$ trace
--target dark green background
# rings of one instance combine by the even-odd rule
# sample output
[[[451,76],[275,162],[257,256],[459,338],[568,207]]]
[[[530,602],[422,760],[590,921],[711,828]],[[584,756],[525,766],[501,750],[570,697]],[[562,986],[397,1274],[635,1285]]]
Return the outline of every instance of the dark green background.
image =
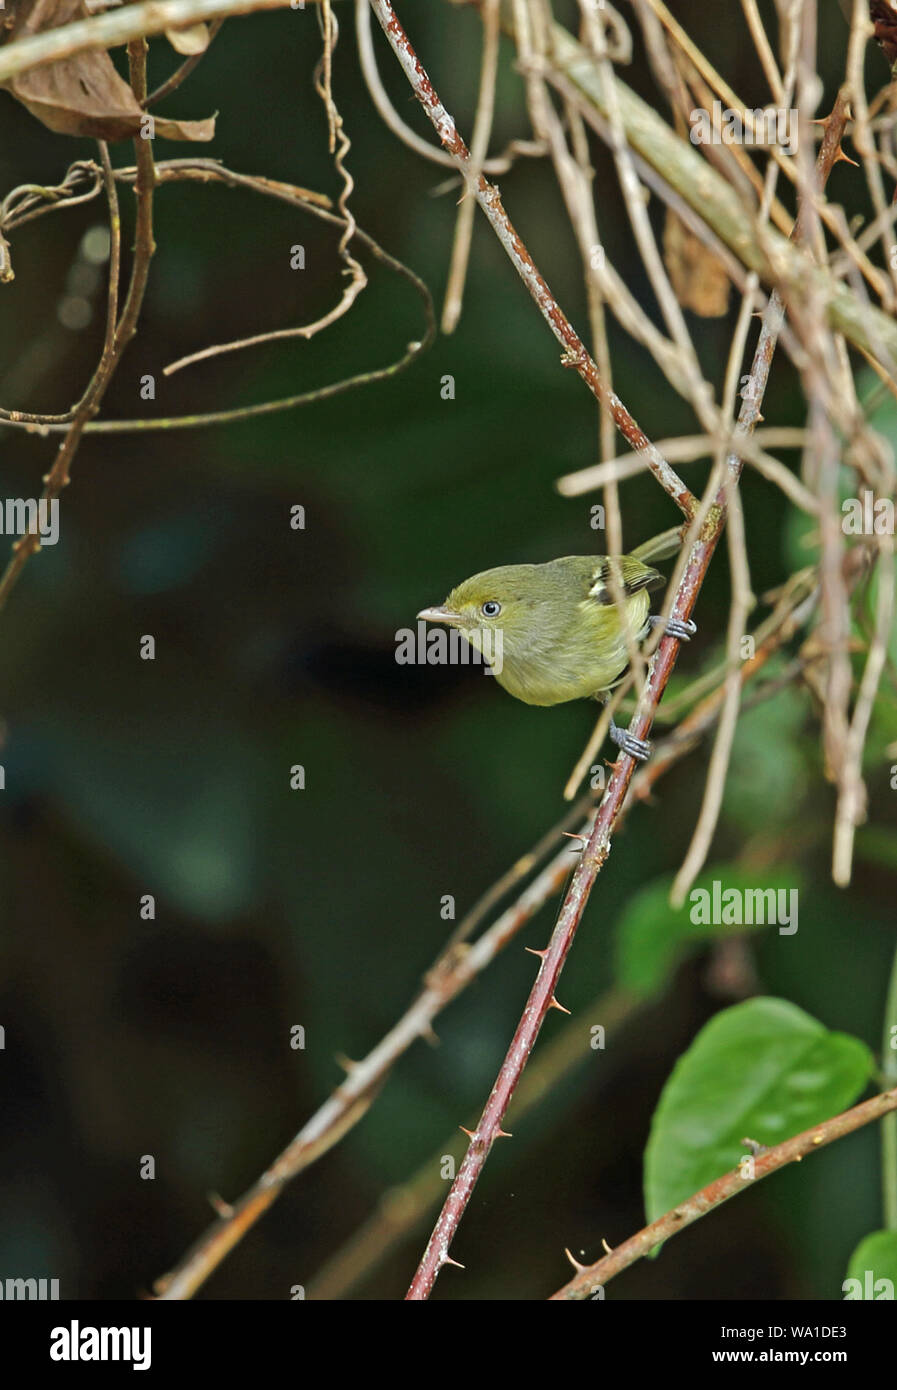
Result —
[[[1,620],[5,787],[0,803],[0,1020],[7,1032],[0,1070],[0,1274],[60,1277],[64,1296],[126,1298],[149,1288],[208,1222],[207,1190],[233,1198],[253,1180],[340,1078],[333,1054],[363,1055],[397,1019],[447,934],[439,899],[454,893],[460,913],[561,814],[561,788],[593,722],[587,705],[528,709],[470,670],[396,665],[394,633],[471,571],[601,547],[588,519],[594,498],[560,499],[553,479],[596,458],[596,413],[484,221],[478,217],[462,324],[402,377],[319,406],[224,428],[84,439],[63,502],[60,544],[31,561]],[[371,284],[349,317],[316,339],[241,353],[161,379],[166,362],[211,343],[307,320],[328,309],[342,288],[332,229],[251,193],[179,185],[157,192],[157,247],[144,316],[103,408],[108,418],[218,409],[292,393],[394,360],[422,330],[420,306],[407,284],[364,256]],[[583,1065],[493,1153],[453,1250],[468,1270],[443,1273],[436,1298],[543,1298],[568,1277],[564,1245],[595,1255],[642,1225],[641,1156],[653,1107],[675,1059],[724,998],[712,989],[706,955],[695,955],[603,1054],[583,1048]],[[833,793],[821,773],[815,710],[807,694],[791,692],[744,720],[712,862],[799,867],[804,883],[799,936],[752,938],[759,986],[878,1047],[892,949],[897,829],[884,744],[897,735],[893,710],[875,716],[868,777],[875,826],[847,894],[828,882]],[[366,1120],[295,1184],[208,1284],[203,1296],[280,1299],[313,1275],[387,1191],[435,1154],[487,1095],[534,973],[521,945],[543,945],[554,903],[437,1023],[441,1047],[417,1046],[402,1059]],[[838,1298],[850,1251],[880,1220],[877,1135],[868,1130],[733,1203],[614,1284],[611,1298]],[[209,152],[233,167],[338,194],[312,74],[321,44],[312,8],[231,21],[165,112],[189,118],[220,112],[212,148],[156,143],[157,158]],[[60,328],[55,315],[83,233],[104,216],[99,202],[32,222],[11,237],[16,281],[0,290],[0,399],[5,406],[62,411],[80,394],[100,348],[102,304],[83,333]],[[348,7],[340,5],[344,32],[334,63],[334,91],[352,141],[353,207],[361,225],[423,276],[441,302],[458,191],[431,196],[444,174],[395,142],[373,111],[358,72]],[[635,888],[675,869],[690,839],[707,765],[703,750],[661,781],[653,803],[632,812],[593,895],[560,992],[588,1038],[590,1002],[611,979],[614,923]],[[547,162],[523,161],[499,181],[510,213],[573,322],[587,328],[578,254]],[[478,18],[429,0],[400,10],[439,91],[469,137],[480,63]],[[95,146],[49,133],[5,93],[0,98],[0,193],[24,182],[53,182]],[[694,420],[641,350],[612,328],[615,386],[652,437],[693,431]],[[748,470],[743,487],[753,586],[760,595],[798,564],[781,496]],[[767,99],[739,18],[687,2],[676,13],[751,105]],[[600,230],[609,255],[647,308],[655,312],[605,151],[595,146]],[[727,557],[721,549],[698,604],[699,637],[681,656],[683,677],[721,650],[728,607]],[[35,496],[56,443],[4,429],[0,437],[2,496]],[[634,544],[677,519],[656,483],[641,478],[622,488],[626,543]],[[418,1229],[353,1296],[397,1298],[404,1292],[430,1227]],[[519,79],[504,48],[493,149],[528,130]],[[803,423],[799,383],[784,356],[777,360],[764,413],[771,423]],[[702,363],[718,389],[734,321],[692,322]],[[827,103],[832,103],[848,29],[833,3],[823,45]],[[407,121],[427,127],[379,34],[382,75]],[[829,191],[852,211],[864,207],[861,173],[839,165]],[[151,44],[151,85],[174,66],[161,39]],[[656,99],[640,55],[624,79]],[[157,402],[139,400],[138,378],[154,373]],[[139,1180],[140,1154],[156,1156],[156,1181]],[[156,921],[140,921],[139,897],[156,895]],[[306,790],[289,791],[291,764],[305,764]],[[289,1028],[305,1025],[306,1051],[289,1050]],[[307,530],[289,529],[293,504],[306,506]],[[155,662],[137,657],[145,633],[156,636]],[[306,270],[289,269],[293,244],[306,246]],[[883,83],[887,66],[872,49],[868,71]],[[456,399],[440,399],[442,375],[455,377]],[[130,245],[131,194],[121,192]]]

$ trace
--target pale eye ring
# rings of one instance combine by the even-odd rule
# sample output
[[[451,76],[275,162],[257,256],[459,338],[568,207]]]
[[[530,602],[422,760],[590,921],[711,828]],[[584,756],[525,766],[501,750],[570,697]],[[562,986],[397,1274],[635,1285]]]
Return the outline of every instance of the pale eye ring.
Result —
[[[488,600],[481,605],[481,612],[483,616],[489,619],[495,619],[501,612],[501,604],[495,600]]]

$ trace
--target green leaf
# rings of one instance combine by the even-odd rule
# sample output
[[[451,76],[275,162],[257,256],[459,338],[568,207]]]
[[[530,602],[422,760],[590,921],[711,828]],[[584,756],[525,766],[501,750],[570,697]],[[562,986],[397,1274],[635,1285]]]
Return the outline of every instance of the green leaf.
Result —
[[[718,880],[725,889],[733,888],[741,892],[762,888],[795,889],[800,885],[797,877],[780,869],[767,875],[759,884],[757,873],[748,874],[740,867],[718,865],[699,876],[683,908],[673,908],[668,901],[673,877],[664,877],[651,883],[632,897],[618,922],[616,932],[616,978],[620,987],[637,995],[651,994],[661,987],[686,951],[711,938],[759,929],[759,924],[744,925],[696,923],[692,921],[696,892],[712,892],[713,882]]]
[[[864,1299],[893,1300],[897,1286],[897,1231],[883,1230],[868,1235],[862,1240],[853,1253],[848,1264],[847,1278],[858,1281],[858,1287],[851,1289],[844,1286],[845,1298],[849,1300]]]
[[[846,1109],[860,1094],[873,1072],[873,1056],[865,1044],[852,1036],[828,1031],[822,1024],[789,1001],[762,996],[730,1008],[714,1016],[675,1065],[655,1111],[645,1157],[645,1201],[649,1223],[715,1179],[736,1168],[747,1152],[741,1142],[746,1137],[770,1147]]]
[[[897,873],[897,831],[885,825],[867,825],[858,830],[856,841],[855,854],[856,858]]]

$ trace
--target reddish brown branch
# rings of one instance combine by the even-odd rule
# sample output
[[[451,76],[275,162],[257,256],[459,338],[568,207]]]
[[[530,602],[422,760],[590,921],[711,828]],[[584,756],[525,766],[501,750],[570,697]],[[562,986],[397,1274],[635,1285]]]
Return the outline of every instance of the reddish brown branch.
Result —
[[[554,992],[594,883],[610,853],[611,837],[637,763],[625,752],[618,759],[547,948],[541,953],[542,963],[496,1081],[406,1297],[415,1301],[427,1298],[442,1267],[450,1261],[449,1246],[496,1137],[502,1134],[501,1123],[549,1008],[559,1006]],[[693,547],[673,611],[675,616],[686,619],[691,612],[725,520],[725,489],[721,489],[705,527],[705,533]],[[638,738],[648,737],[656,709],[671,674],[678,649],[678,640],[665,636],[655,656],[642,698],[629,731]]]
[[[553,1301],[581,1300],[594,1295],[619,1273],[646,1255],[656,1246],[772,1173],[845,1136],[897,1109],[897,1088],[880,1094],[752,1158],[752,1176],[745,1177],[740,1167],[715,1180],[590,1266],[577,1265],[577,1275],[551,1296]]]

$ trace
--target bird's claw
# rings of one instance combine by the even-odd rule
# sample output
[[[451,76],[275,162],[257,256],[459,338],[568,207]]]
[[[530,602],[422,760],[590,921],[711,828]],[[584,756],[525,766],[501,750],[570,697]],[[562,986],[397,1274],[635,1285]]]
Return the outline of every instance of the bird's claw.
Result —
[[[651,749],[650,743],[631,734],[626,730],[622,729],[611,720],[609,732],[611,740],[624,752],[638,761],[645,761],[650,757]]]
[[[685,620],[672,617],[664,619],[662,615],[650,615],[648,621],[651,626],[663,625],[665,634],[676,638],[680,641],[687,642],[697,633],[697,625],[690,619]]]

